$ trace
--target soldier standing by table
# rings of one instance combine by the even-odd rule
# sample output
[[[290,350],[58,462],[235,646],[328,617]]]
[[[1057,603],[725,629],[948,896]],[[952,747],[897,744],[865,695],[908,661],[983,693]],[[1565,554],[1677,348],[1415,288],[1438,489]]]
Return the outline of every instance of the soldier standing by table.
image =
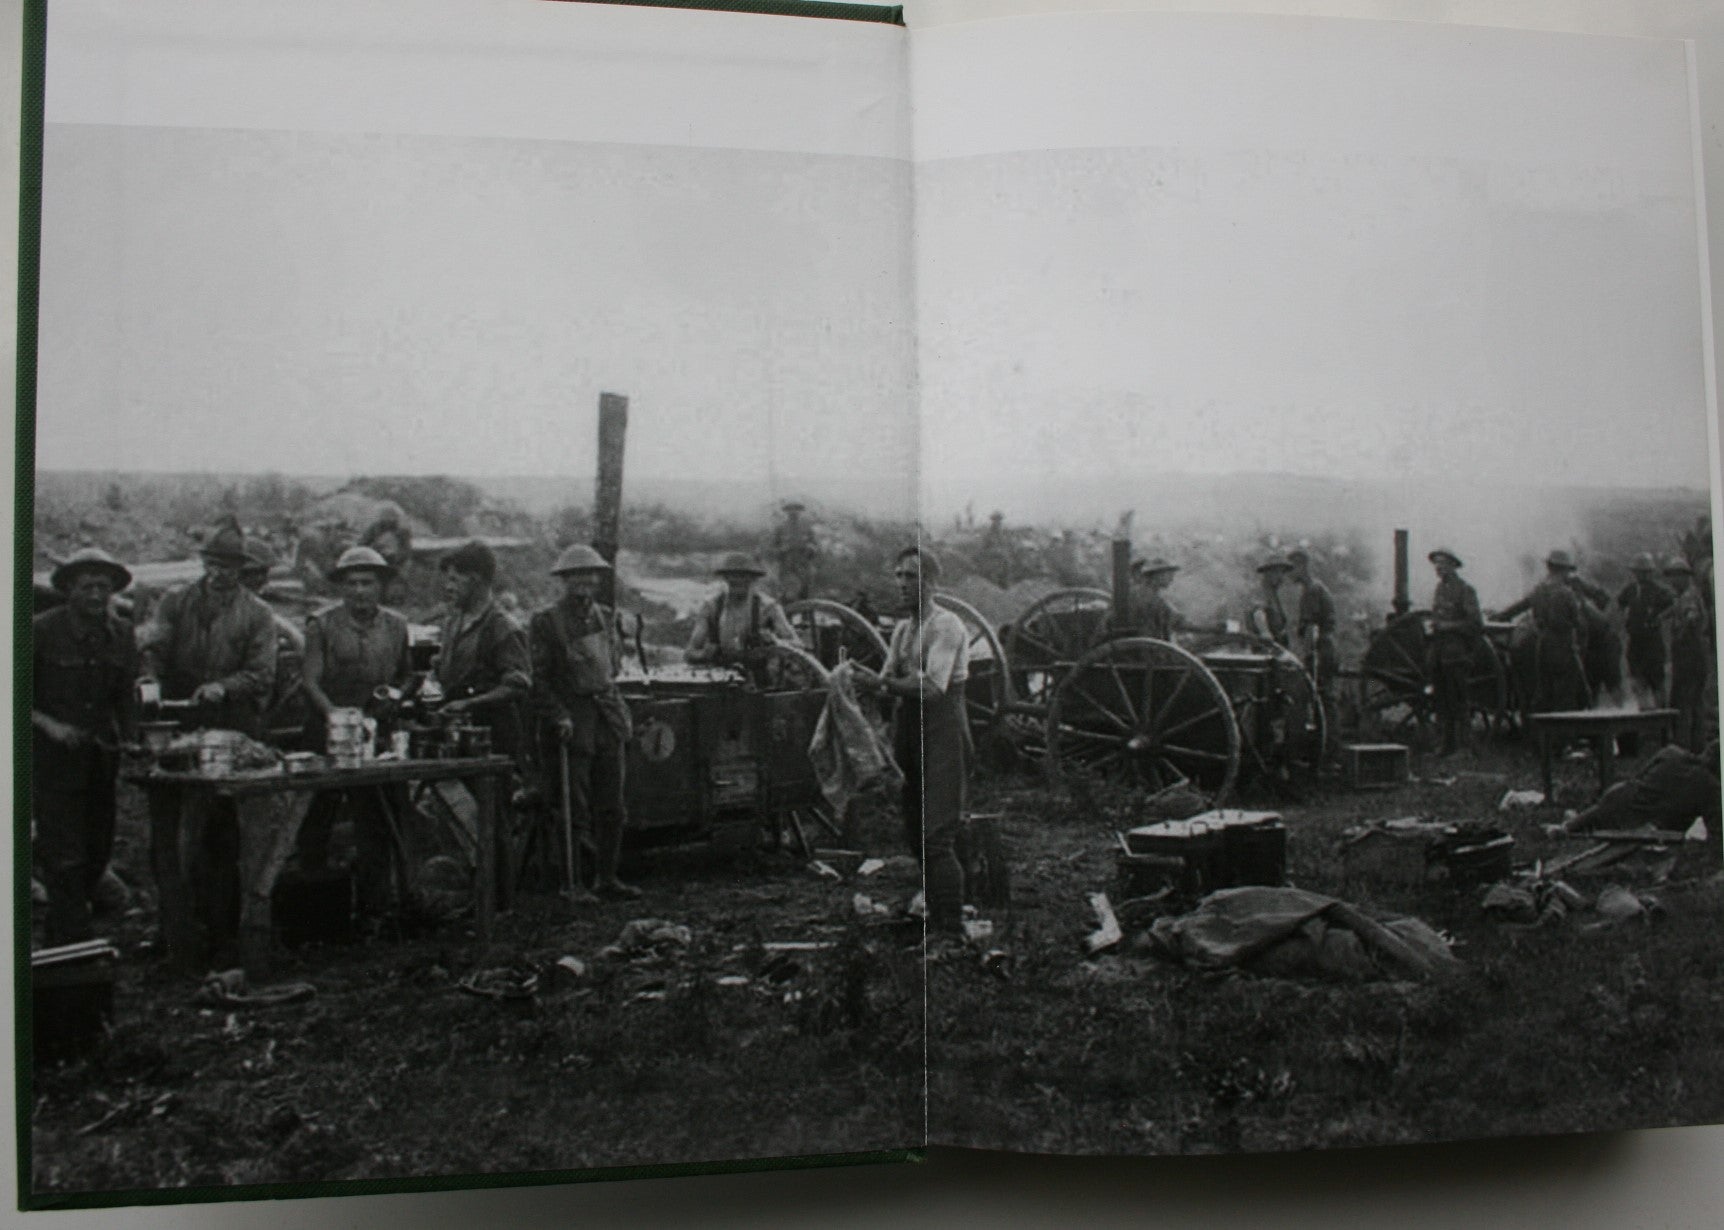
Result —
[[[278,639],[273,615],[265,603],[241,584],[240,576],[248,562],[239,525],[230,516],[211,533],[202,547],[204,578],[165,595],[140,637],[143,679],[159,681],[162,699],[193,701],[192,720],[198,727],[236,730],[254,738],[261,735],[263,712],[274,685]],[[232,955],[239,915],[237,814],[231,799],[212,798],[202,820],[203,839],[190,858],[193,905],[215,945],[218,965]],[[179,830],[183,815],[181,791],[165,789],[152,792],[152,859],[159,882],[178,882]],[[173,860],[176,870],[163,872],[166,861]]]
[[[1547,576],[1525,597],[1498,613],[1497,618],[1506,621],[1530,610],[1536,634],[1535,649],[1537,680],[1532,712],[1546,712],[1585,709],[1589,705],[1587,681],[1581,656],[1585,616],[1579,599],[1567,580],[1576,567],[1566,550],[1553,550],[1546,559]]]
[[[396,571],[380,552],[362,545],[345,550],[327,577],[341,591],[342,599],[309,617],[305,637],[303,687],[309,706],[305,732],[306,745],[318,750],[326,748],[328,715],[337,708],[366,709],[379,688],[404,688],[411,676],[408,621],[402,615],[381,605],[383,588]],[[375,792],[361,791],[347,796],[353,825],[358,903],[362,914],[376,916],[388,909],[389,826]],[[342,800],[340,793],[324,792],[314,797],[301,832],[299,851],[303,867],[320,871],[327,863],[329,834]],[[408,800],[407,790],[391,788],[389,805],[404,816]]]
[[[1137,583],[1130,614],[1132,627],[1136,634],[1170,642],[1175,632],[1185,628],[1185,622],[1165,596],[1179,566],[1160,556],[1137,561],[1132,570]]]
[[[131,583],[131,572],[104,551],[85,547],[54,568],[51,584],[67,601],[33,620],[32,791],[36,860],[49,897],[46,931],[50,946],[92,938],[92,902],[113,850],[119,746],[135,739],[138,660],[131,626],[110,613],[111,598]]]
[[[1672,606],[1664,613],[1669,637],[1670,706],[1678,711],[1677,742],[1691,750],[1699,750],[1703,740],[1703,698],[1714,663],[1706,607],[1697,587],[1693,583],[1693,568],[1684,558],[1674,557],[1665,565],[1664,576],[1673,593]]]
[[[1669,589],[1658,580],[1658,567],[1651,553],[1641,553],[1632,564],[1633,580],[1617,594],[1617,604],[1625,614],[1626,652],[1629,677],[1644,690],[1655,705],[1662,702],[1666,680],[1667,654],[1663,632],[1663,617],[1675,601]]]
[[[494,554],[486,545],[474,539],[444,556],[438,564],[443,578],[444,612],[439,622],[440,647],[433,676],[445,700],[441,712],[474,720],[490,728],[493,751],[515,757],[524,777],[532,754],[524,731],[521,708],[531,689],[530,657],[525,632],[498,607],[492,597],[497,568]]]
[[[1470,675],[1473,656],[1483,631],[1483,621],[1476,591],[1457,574],[1464,565],[1458,555],[1446,548],[1438,548],[1427,555],[1439,578],[1431,603],[1431,639],[1427,669],[1434,686],[1434,698],[1442,733],[1442,756],[1456,753],[1463,740],[1470,741],[1471,725]]]
[[[1290,625],[1280,594],[1280,587],[1293,570],[1293,566],[1284,558],[1273,556],[1257,566],[1260,584],[1257,602],[1250,614],[1249,629],[1254,634],[1286,648],[1290,640]]]
[[[894,697],[893,754],[905,776],[901,798],[907,843],[923,862],[928,919],[931,927],[948,932],[960,929],[965,891],[963,867],[955,852],[965,803],[970,747],[964,697],[968,671],[968,635],[959,617],[935,604],[939,561],[929,549],[913,546],[899,552],[893,570],[907,614],[894,628],[885,664],[879,673],[853,667],[858,690]]]
[[[1288,553],[1288,561],[1292,566],[1292,579],[1301,586],[1294,622],[1294,641],[1317,686],[1331,730],[1335,729],[1334,683],[1338,668],[1335,634],[1338,622],[1334,598],[1329,588],[1311,573],[1309,553],[1302,547]]]
[[[581,833],[590,831],[597,854],[594,887],[601,896],[637,898],[641,890],[618,879],[618,870],[626,818],[625,793],[626,746],[633,733],[630,713],[615,681],[622,664],[623,647],[614,610],[595,601],[603,575],[612,568],[594,548],[576,543],[562,552],[551,571],[564,585],[559,601],[532,614],[530,627],[534,709],[537,721],[540,762],[545,767],[547,792],[558,798],[566,758],[572,826],[577,842]],[[577,879],[572,889],[576,901],[591,902],[594,895]]]

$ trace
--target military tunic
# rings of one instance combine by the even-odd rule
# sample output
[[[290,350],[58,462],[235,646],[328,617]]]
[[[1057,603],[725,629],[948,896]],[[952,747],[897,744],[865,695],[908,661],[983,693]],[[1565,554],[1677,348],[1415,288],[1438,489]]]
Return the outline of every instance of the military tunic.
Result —
[[[1627,665],[1631,676],[1657,696],[1662,692],[1666,677],[1667,655],[1663,632],[1663,617],[1674,601],[1674,597],[1666,587],[1654,580],[1644,582],[1636,580],[1624,587],[1617,596],[1617,603],[1625,615]]]
[[[1431,603],[1431,622],[1432,636],[1429,671],[1434,686],[1436,706],[1440,717],[1450,726],[1446,733],[1450,738],[1471,719],[1471,663],[1484,625],[1476,590],[1457,575],[1439,579]]]

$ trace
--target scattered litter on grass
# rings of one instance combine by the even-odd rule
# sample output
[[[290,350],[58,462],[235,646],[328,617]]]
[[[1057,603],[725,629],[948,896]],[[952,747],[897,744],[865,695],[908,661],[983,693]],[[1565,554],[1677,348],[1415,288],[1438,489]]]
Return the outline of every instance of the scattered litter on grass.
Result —
[[[823,879],[842,880],[842,875],[833,867],[824,861],[816,859],[808,864],[809,868],[818,876]]]
[[[515,967],[504,966],[479,970],[457,983],[460,990],[474,996],[496,1000],[522,1000],[532,998],[538,991],[540,980],[536,972]]]
[[[565,955],[555,962],[553,969],[559,976],[571,981],[579,981],[585,979],[589,972],[587,964],[579,958],[571,955]]]
[[[1542,791],[1528,789],[1520,790],[1511,789],[1506,792],[1498,804],[1497,811],[1505,813],[1516,810],[1534,808],[1544,805],[1546,798]]]
[[[853,913],[860,918],[890,917],[892,911],[888,905],[874,901],[871,897],[859,892],[853,895],[852,902]]]
[[[598,956],[603,959],[637,956],[649,952],[656,952],[674,948],[686,948],[692,943],[692,934],[689,928],[663,919],[644,918],[629,921],[623,927],[616,941],[599,952]]]
[[[1099,892],[1089,895],[1089,903],[1097,921],[1097,929],[1087,936],[1084,942],[1086,954],[1093,956],[1117,945],[1123,941],[1124,934],[1106,893]]]
[[[306,1001],[316,996],[315,987],[306,982],[290,982],[254,989],[249,987],[245,970],[237,968],[208,974],[194,996],[196,1002],[212,1006],[245,1008],[278,1006]]]
[[[885,860],[879,858],[871,857],[864,860],[859,866],[856,873],[860,877],[869,877],[880,871],[887,865]]]
[[[715,985],[723,987],[745,987],[751,985],[751,979],[744,975],[722,975],[715,980]]]
[[[917,892],[906,905],[904,913],[909,917],[926,918],[926,910],[925,893]]]
[[[1375,977],[1431,977],[1451,972],[1459,966],[1446,939],[1422,921],[1411,917],[1372,918],[1345,901],[1295,888],[1255,886],[1220,890],[1205,897],[1191,914],[1158,919],[1150,932],[1158,950],[1176,961],[1203,969],[1241,968],[1283,976],[1326,975],[1360,979]]]
[[[963,934],[966,940],[973,944],[980,944],[993,938],[994,934],[994,925],[991,920],[976,918],[962,920],[961,926]]]

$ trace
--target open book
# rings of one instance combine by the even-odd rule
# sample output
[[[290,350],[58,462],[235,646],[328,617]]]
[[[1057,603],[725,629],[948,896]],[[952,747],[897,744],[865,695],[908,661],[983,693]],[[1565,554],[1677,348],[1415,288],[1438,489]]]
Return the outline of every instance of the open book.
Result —
[[[1078,14],[905,31],[893,10],[803,4],[755,13],[526,0],[57,0],[34,7],[22,278],[19,456],[34,458],[31,633],[19,636],[16,718],[34,737],[17,784],[20,1130],[26,1207],[316,1193],[913,1157],[930,1144],[1084,1155],[1293,1150],[1724,1120],[1710,312],[1691,59],[1683,43],[1266,18]]]

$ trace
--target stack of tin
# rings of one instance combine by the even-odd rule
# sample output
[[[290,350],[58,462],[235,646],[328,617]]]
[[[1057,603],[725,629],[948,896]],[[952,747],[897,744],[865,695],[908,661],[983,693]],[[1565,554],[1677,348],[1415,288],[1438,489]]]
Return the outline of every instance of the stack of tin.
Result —
[[[1279,814],[1226,809],[1203,813],[1185,820],[1168,821],[1140,827],[1119,835],[1121,852],[1117,863],[1123,889],[1128,896],[1150,895],[1170,889],[1181,896],[1195,898],[1220,888],[1248,885],[1279,885],[1285,882],[1287,832]]]
[[[372,734],[375,730],[375,723],[358,708],[337,708],[330,711],[327,721],[327,750],[337,768],[359,767],[369,756]]]

